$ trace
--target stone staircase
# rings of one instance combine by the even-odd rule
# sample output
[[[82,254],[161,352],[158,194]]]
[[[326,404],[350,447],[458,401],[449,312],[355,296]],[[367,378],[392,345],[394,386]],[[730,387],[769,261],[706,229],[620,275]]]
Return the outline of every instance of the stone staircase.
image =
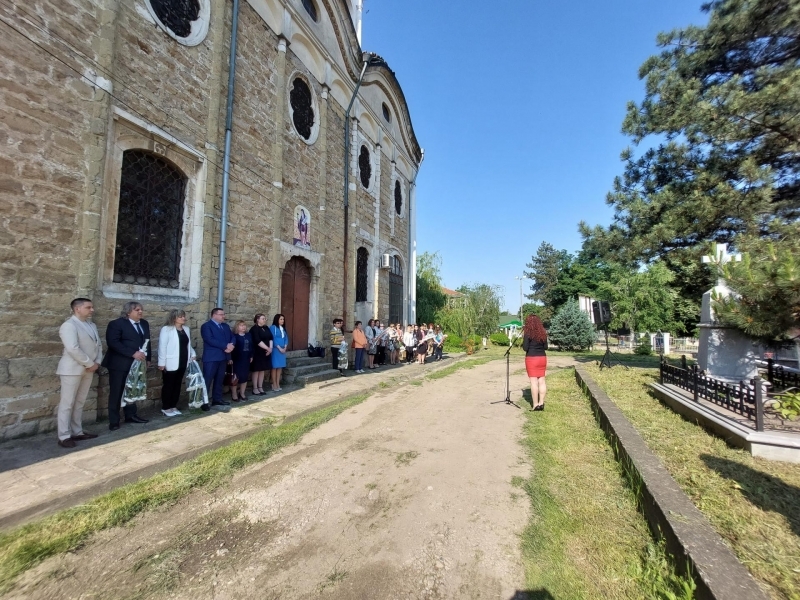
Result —
[[[334,379],[340,377],[339,371],[331,368],[331,361],[329,357],[323,358],[317,358],[308,357],[307,351],[303,350],[291,351],[287,353],[287,366],[284,370],[282,376],[282,382],[289,384],[293,384],[302,387],[308,384]]]

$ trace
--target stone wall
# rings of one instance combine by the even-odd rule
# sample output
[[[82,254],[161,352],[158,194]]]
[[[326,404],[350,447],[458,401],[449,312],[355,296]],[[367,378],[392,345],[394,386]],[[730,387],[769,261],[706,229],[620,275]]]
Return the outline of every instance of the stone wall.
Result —
[[[43,0],[37,4],[0,7],[3,18],[20,30],[0,37],[0,144],[0,200],[4,208],[0,241],[0,439],[54,429],[60,382],[54,372],[62,350],[57,328],[69,314],[70,299],[85,295],[95,300],[95,320],[102,336],[109,321],[119,316],[123,303],[134,298],[142,303],[155,340],[170,308],[184,308],[198,355],[203,353],[198,329],[216,303],[219,257],[222,169],[231,13],[231,3],[213,2],[207,38],[194,47],[180,44],[155,25],[141,0]],[[229,321],[241,318],[250,323],[255,312],[280,312],[280,276],[292,238],[295,205],[308,207],[311,218],[311,251],[304,254],[316,267],[316,311],[308,328],[324,341],[331,319],[342,314],[344,216],[343,211],[344,109],[282,37],[268,26],[248,2],[240,3],[224,299]],[[121,156],[128,148],[142,148],[167,158],[189,177],[180,290],[161,291],[114,284],[113,271]],[[371,140],[380,176],[376,194],[361,187],[356,169],[351,172],[350,217],[348,260],[348,328],[354,314],[357,232],[362,230],[373,247],[374,315],[388,318],[388,271],[378,269],[380,254],[396,248],[407,268],[408,222],[396,216],[392,234],[393,159]],[[292,74],[299,74],[311,84],[318,106],[319,135],[310,145],[295,132],[287,106]],[[97,376],[83,415],[88,423],[106,414],[107,376]],[[153,367],[148,403],[159,406],[160,377]],[[353,120],[353,136],[359,136],[358,119]]]

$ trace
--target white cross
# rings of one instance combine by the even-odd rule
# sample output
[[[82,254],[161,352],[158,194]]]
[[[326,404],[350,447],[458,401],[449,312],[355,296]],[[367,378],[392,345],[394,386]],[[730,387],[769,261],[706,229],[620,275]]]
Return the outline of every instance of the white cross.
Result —
[[[702,256],[702,263],[711,263],[720,267],[727,263],[732,261],[737,262],[741,261],[742,257],[740,253],[730,254],[727,251],[727,244],[715,244],[713,248],[714,256]],[[719,277],[717,282],[717,286],[724,286],[725,282],[723,278]]]

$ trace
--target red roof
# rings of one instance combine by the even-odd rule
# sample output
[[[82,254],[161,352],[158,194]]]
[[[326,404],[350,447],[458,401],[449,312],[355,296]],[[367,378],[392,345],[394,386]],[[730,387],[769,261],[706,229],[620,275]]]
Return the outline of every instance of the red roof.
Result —
[[[441,288],[443,293],[448,296],[451,297],[455,298],[464,297],[464,294],[461,293],[457,291],[442,286]]]

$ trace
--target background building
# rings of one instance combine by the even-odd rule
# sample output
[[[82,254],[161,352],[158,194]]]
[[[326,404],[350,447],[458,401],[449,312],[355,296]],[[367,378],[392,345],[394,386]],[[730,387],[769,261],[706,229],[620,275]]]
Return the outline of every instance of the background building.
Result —
[[[234,3],[205,0],[45,0],[35,3],[4,3],[0,8],[0,111],[0,192],[3,226],[0,236],[0,324],[0,437],[12,437],[52,428],[59,384],[54,372],[61,350],[57,331],[75,295],[93,298],[100,332],[130,298],[143,303],[155,337],[169,309],[186,309],[195,344],[202,353],[199,328],[220,295],[230,318],[251,321],[256,312],[286,314],[293,349],[324,339],[332,317],[344,314],[348,330],[356,317],[414,321],[415,182],[422,155],[399,82],[384,60],[372,57],[350,115],[350,151],[345,161],[345,113],[366,59],[360,47],[360,1],[339,0],[240,0]],[[221,227],[230,53],[235,21],[236,39],[226,228]],[[85,410],[88,421],[105,410],[103,377]],[[343,206],[345,166],[349,171],[349,212],[347,224]],[[220,279],[221,248],[225,259]]]

